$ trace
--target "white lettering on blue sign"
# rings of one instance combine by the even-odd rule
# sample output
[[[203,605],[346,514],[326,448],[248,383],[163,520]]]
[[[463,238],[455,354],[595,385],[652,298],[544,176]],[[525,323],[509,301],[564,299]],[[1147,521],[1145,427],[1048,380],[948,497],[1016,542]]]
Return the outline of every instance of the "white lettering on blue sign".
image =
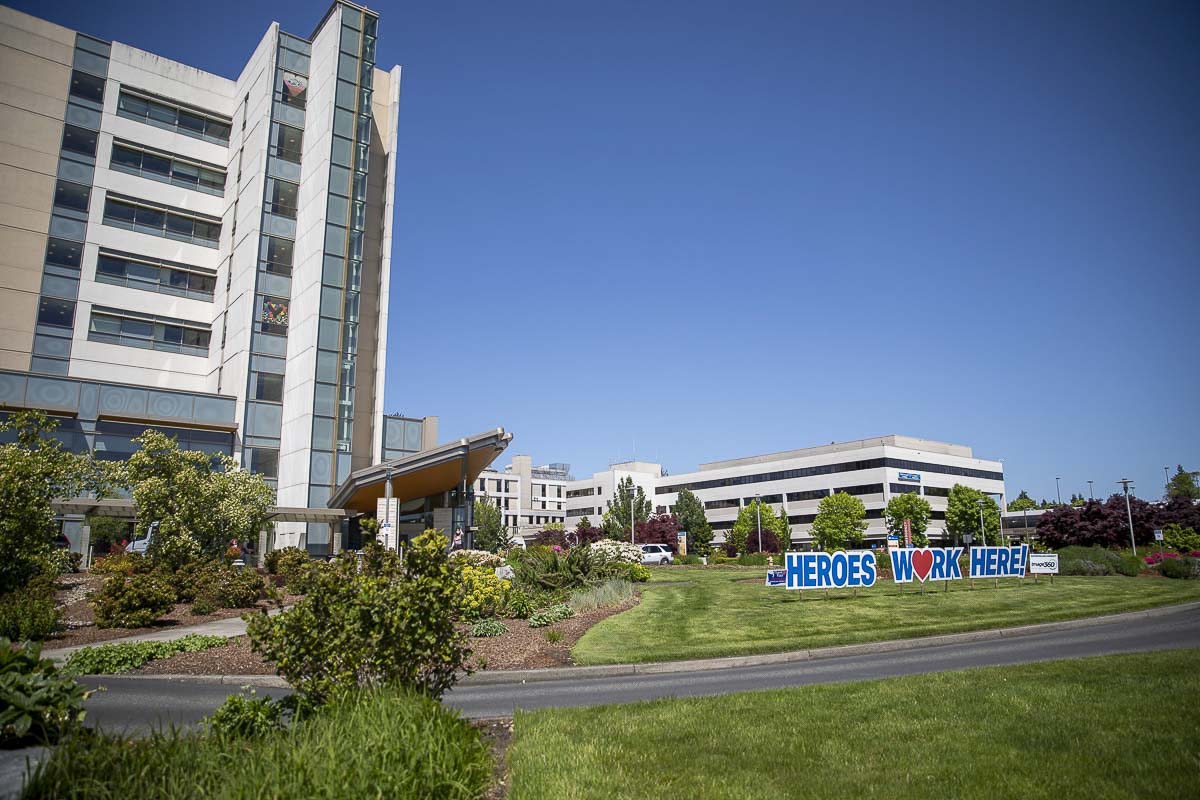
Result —
[[[900,472],[898,475],[898,479],[903,482],[921,482],[921,475],[918,473]]]
[[[1028,544],[1005,547],[979,547],[971,549],[970,558],[970,578],[1000,577],[1025,577]]]
[[[870,550],[855,551],[787,553],[785,558],[787,589],[869,588],[874,585],[877,576],[875,554]]]
[[[894,583],[908,583],[915,579],[924,582],[928,580],[960,580],[962,577],[959,560],[964,548],[955,547],[951,548],[899,548],[890,550]]]
[[[785,569],[768,569],[766,576],[766,586],[785,586]]]

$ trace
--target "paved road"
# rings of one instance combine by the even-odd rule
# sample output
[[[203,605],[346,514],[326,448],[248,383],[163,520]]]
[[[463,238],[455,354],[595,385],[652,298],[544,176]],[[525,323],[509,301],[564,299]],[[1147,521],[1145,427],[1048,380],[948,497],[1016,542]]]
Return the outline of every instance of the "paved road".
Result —
[[[1002,666],[1057,659],[1200,646],[1200,613],[1194,608],[1167,611],[1157,616],[1011,638],[925,647],[902,651],[809,660],[770,665],[670,673],[482,685],[461,684],[445,698],[471,718],[509,716],[515,708],[531,709],[554,706],[582,706],[669,697],[712,695],[760,689],[882,678],[985,666]],[[119,678],[88,678],[89,684],[109,687],[89,700],[89,721],[110,728],[144,728],[163,722],[190,725],[211,712],[235,687],[227,685],[186,683],[177,681]],[[287,690],[258,688],[260,694],[282,695]]]

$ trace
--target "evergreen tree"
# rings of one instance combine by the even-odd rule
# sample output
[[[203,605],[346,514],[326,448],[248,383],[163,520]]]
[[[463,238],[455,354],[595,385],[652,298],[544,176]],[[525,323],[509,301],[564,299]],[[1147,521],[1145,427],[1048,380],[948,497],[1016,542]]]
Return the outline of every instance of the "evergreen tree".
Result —
[[[619,481],[614,497],[607,502],[607,509],[603,515],[602,528],[609,539],[630,541],[630,524],[631,506],[629,490],[634,484],[631,477],[627,476]],[[650,518],[651,503],[640,486],[638,486],[633,501],[633,514],[637,522],[645,522]]]
[[[498,505],[478,498],[474,504],[474,521],[477,529],[475,533],[474,542],[474,548],[491,552],[496,552],[508,548],[512,544],[509,531],[503,524],[501,511]]]
[[[674,514],[681,529],[687,531],[687,545],[689,554],[708,556],[711,552],[712,530],[705,514],[702,502],[689,489],[682,489],[678,494],[674,509]]]

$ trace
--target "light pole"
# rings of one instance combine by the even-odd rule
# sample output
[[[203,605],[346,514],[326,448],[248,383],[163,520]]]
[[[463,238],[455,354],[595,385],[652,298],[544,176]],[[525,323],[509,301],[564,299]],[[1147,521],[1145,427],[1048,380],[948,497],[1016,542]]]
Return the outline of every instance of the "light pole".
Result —
[[[762,553],[761,519],[761,495],[756,493],[755,498],[756,512],[757,532],[759,553]]]
[[[1169,495],[1170,486],[1169,467],[1164,465],[1165,493],[1167,495]]]
[[[1058,505],[1062,506],[1061,495],[1061,488],[1060,486],[1061,476],[1056,478],[1056,489],[1057,495]]]
[[[630,499],[631,533],[631,544],[635,544],[635,508],[636,486],[631,483],[627,490]]]
[[[1094,480],[1088,480],[1087,482],[1089,486],[1089,499],[1094,500],[1093,486]]]
[[[986,545],[986,535],[984,523],[984,516],[983,511],[985,502],[981,497],[977,502],[980,518],[980,536],[982,545]]]
[[[1117,482],[1122,484],[1124,492],[1127,509],[1127,515],[1132,549],[1134,557],[1137,555],[1132,520],[1129,496],[1129,490],[1132,480],[1128,479],[1122,479]]]

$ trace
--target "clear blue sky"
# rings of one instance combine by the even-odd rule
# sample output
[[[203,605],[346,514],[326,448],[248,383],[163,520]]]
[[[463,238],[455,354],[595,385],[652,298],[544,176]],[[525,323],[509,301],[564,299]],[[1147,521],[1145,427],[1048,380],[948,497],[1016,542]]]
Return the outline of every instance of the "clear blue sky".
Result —
[[[379,65],[403,64],[387,410],[441,416],[442,440],[502,425],[516,434],[512,450],[542,461],[569,461],[580,476],[635,454],[682,473],[705,461],[896,432],[969,444],[979,456],[1004,459],[1009,491],[1052,497],[1060,475],[1065,496],[1093,479],[1105,495],[1128,475],[1144,497],[1162,494],[1162,465],[1200,467],[1197,309],[1200,284],[1200,8],[1196,3],[907,3],[511,2],[381,3]],[[321,0],[168,4],[144,0],[37,3],[19,1],[15,7],[233,77],[271,20],[306,36],[328,6]]]

